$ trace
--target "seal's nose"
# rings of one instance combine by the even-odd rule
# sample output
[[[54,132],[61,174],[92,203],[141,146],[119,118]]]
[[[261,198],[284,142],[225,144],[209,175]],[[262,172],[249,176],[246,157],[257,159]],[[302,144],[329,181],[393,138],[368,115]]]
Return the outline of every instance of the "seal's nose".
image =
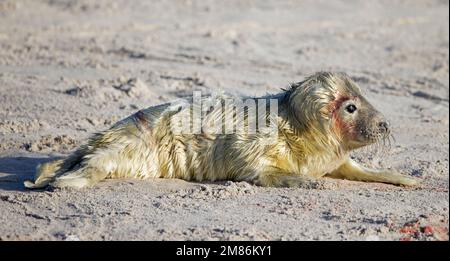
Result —
[[[386,121],[380,121],[378,124],[379,129],[384,133],[388,132],[389,130],[389,123]]]

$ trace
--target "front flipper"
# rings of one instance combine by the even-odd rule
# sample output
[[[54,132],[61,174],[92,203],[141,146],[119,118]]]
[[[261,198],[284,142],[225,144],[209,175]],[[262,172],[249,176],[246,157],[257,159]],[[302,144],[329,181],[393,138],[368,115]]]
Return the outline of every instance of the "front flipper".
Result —
[[[413,178],[400,174],[394,172],[389,170],[374,170],[363,167],[358,164],[349,158],[347,161],[334,171],[328,174],[329,177],[360,181],[371,182],[377,182],[408,186],[414,186],[419,184],[419,181]]]

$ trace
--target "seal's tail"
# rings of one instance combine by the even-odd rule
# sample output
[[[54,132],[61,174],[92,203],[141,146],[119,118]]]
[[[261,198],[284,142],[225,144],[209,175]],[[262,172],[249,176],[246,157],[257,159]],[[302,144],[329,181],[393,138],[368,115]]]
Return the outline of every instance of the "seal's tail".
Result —
[[[24,182],[24,186],[27,188],[34,189],[43,188],[47,186],[50,182],[54,181],[56,174],[56,173],[61,167],[64,161],[64,159],[59,159],[61,160],[56,160],[51,162],[40,164],[37,167],[37,171],[35,175],[35,181],[33,182],[28,180]]]

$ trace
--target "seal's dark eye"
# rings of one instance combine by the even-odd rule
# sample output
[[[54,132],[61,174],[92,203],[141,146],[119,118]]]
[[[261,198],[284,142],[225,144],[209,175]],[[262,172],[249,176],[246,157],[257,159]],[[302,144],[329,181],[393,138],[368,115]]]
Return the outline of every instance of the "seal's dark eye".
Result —
[[[357,109],[357,107],[355,105],[351,104],[347,106],[346,106],[345,110],[349,113],[354,113]]]

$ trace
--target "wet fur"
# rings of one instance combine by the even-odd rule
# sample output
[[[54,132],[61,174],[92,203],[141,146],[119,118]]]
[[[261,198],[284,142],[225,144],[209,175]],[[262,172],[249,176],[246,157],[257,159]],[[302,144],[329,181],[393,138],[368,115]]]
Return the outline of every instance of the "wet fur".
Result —
[[[72,187],[79,188],[91,186],[102,180],[112,178],[175,178],[198,181],[230,180],[251,182],[263,186],[319,188],[322,183],[317,179],[326,175],[338,178],[391,183],[401,185],[415,185],[416,181],[400,174],[366,169],[351,161],[348,156],[351,150],[343,139],[342,128],[333,118],[333,111],[341,97],[361,96],[359,87],[344,74],[322,72],[313,75],[279,94],[265,97],[269,99],[278,99],[279,118],[275,119],[278,123],[278,133],[276,137],[268,137],[268,134],[211,134],[204,132],[197,134],[174,134],[169,127],[171,118],[181,110],[177,104],[165,104],[142,110],[117,123],[108,130],[94,135],[89,141],[66,159],[39,165],[34,182],[26,181],[25,186],[29,188],[42,188],[48,185],[55,187]],[[215,119],[220,112],[220,108],[208,113],[206,121]],[[266,144],[267,138],[276,138],[276,143]]]

